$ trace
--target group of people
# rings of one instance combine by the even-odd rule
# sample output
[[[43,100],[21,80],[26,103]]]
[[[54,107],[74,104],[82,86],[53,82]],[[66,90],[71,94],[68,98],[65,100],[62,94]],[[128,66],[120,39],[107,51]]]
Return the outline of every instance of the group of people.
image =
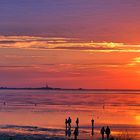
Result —
[[[65,135],[69,137],[71,136],[71,127],[72,119],[70,117],[67,119],[65,119],[65,123],[66,127]],[[79,118],[77,118],[75,122],[76,124],[76,128],[75,126],[74,133],[73,132],[75,139],[76,140],[77,140],[77,138],[79,134]]]
[[[107,140],[109,140],[109,137],[111,132],[109,127],[107,126],[106,130],[104,127],[102,127],[100,132],[102,136],[102,140],[104,140],[104,134],[106,134],[107,138]]]
[[[71,136],[71,131],[72,133],[71,128],[71,126],[72,120],[69,116],[68,119],[65,119],[65,123],[66,127],[65,135],[69,137]],[[111,131],[108,125],[105,130],[105,127],[102,127],[100,131],[100,132],[102,136],[102,140],[104,140],[105,136],[106,133],[107,140],[109,140],[110,135]],[[74,140],[77,140],[79,133],[79,118],[77,118],[75,122],[76,124],[75,128],[73,133],[75,138]],[[94,120],[93,119],[91,120],[92,124],[92,136],[94,133]]]

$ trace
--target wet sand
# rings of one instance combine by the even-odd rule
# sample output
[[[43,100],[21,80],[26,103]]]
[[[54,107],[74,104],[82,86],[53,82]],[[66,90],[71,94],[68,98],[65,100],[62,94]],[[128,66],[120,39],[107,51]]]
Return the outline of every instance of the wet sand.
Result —
[[[73,130],[75,126],[75,121],[78,116],[81,123],[79,123],[80,127],[79,139],[93,139],[95,140],[100,138],[100,127],[109,125],[111,129],[111,135],[113,136],[128,135],[134,138],[140,139],[140,93],[125,93],[120,91],[115,92],[101,91],[103,92],[85,91],[68,91],[33,91],[23,91],[10,91],[3,90],[5,91],[0,91],[0,129],[1,139],[11,136],[15,139],[19,137],[24,139],[49,139],[51,136],[51,139],[67,139],[65,136],[65,119],[70,116],[72,119],[72,124]],[[91,135],[91,119],[94,118],[95,122],[95,132],[94,139]],[[74,138],[73,134],[71,138]]]

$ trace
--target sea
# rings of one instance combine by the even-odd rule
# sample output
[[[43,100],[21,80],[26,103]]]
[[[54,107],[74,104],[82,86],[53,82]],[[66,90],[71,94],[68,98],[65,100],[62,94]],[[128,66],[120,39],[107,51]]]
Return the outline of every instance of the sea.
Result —
[[[56,139],[73,139],[74,137],[73,133],[76,126],[75,120],[79,117],[79,132],[78,139],[85,140],[96,140],[101,139],[100,129],[104,126],[106,128],[108,125],[112,133],[110,137],[116,137],[124,139],[130,138],[131,139],[140,140],[140,91],[110,91],[104,90],[100,91],[73,90],[0,90],[0,137],[5,140],[10,138],[15,139],[37,140]],[[72,120],[71,127],[71,136],[66,136],[66,126],[65,121],[69,116]],[[91,120],[94,119],[94,123],[93,136],[92,133],[92,125]]]

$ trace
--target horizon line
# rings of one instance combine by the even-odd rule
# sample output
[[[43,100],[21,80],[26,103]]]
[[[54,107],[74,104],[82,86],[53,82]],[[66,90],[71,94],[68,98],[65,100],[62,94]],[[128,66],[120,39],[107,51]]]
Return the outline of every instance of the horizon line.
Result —
[[[68,88],[54,87],[0,87],[0,90],[4,89],[4,90],[8,89],[6,90],[10,89],[8,90],[12,89],[10,90],[14,89],[12,90],[16,89],[14,90],[18,89],[16,90],[20,89],[19,90],[21,89],[22,90],[26,89],[24,90],[30,90],[28,89],[33,90],[31,89],[38,90],[42,90],[40,89],[45,90],[82,90],[80,91],[84,90],[82,91],[86,90],[90,90],[93,91],[91,90],[100,91],[140,91],[140,89],[135,89],[121,88],[115,89],[117,88]]]

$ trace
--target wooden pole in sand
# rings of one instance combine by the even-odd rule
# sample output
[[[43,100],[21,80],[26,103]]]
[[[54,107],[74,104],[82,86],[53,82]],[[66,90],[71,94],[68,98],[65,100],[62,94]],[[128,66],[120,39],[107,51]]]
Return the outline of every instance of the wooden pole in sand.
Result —
[[[92,133],[91,133],[93,137],[94,133],[94,121],[93,117],[91,121],[92,125]]]

